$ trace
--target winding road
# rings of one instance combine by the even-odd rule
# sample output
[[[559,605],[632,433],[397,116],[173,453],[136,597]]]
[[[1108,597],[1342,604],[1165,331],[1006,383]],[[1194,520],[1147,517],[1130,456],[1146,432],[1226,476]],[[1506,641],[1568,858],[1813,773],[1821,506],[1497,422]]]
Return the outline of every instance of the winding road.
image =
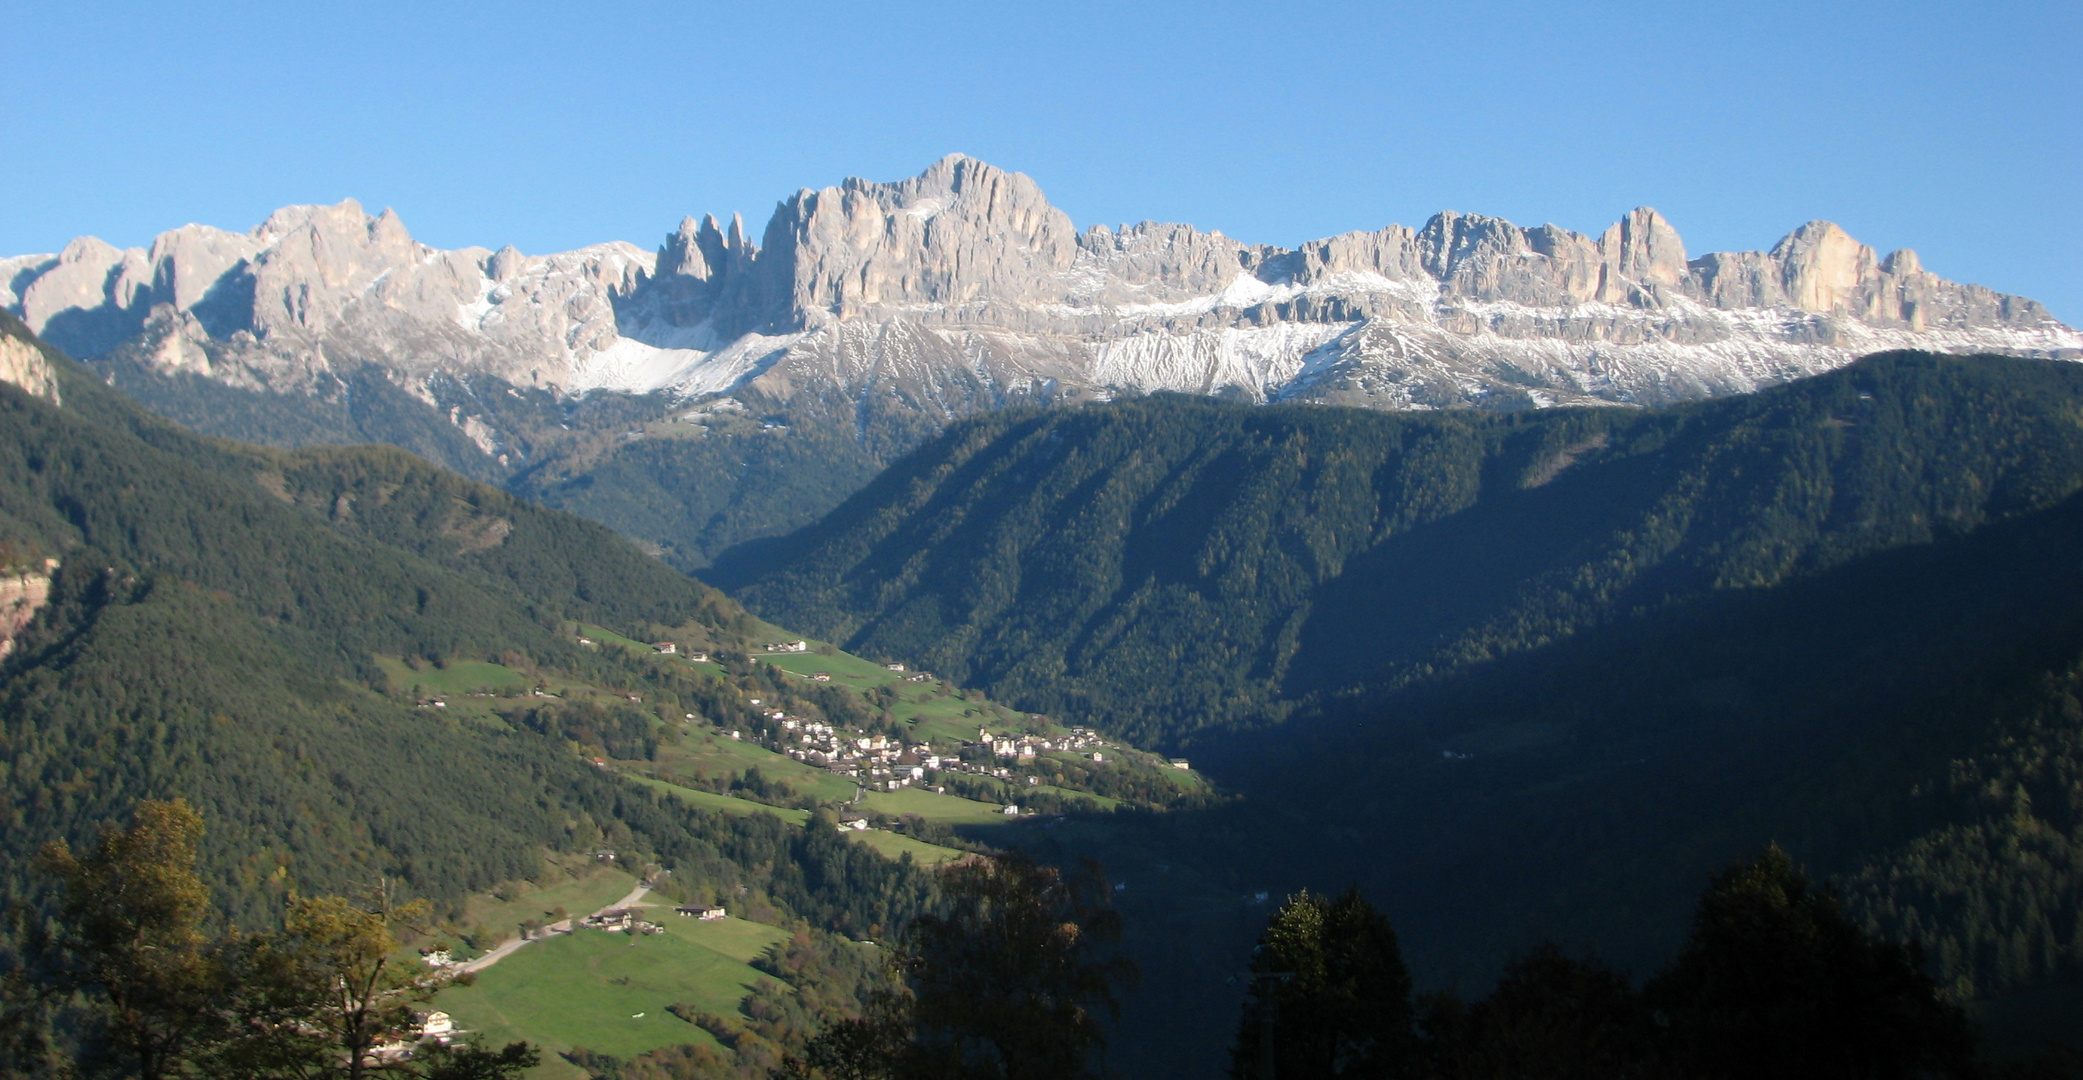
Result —
[[[462,973],[475,973],[490,967],[527,944],[542,939],[550,933],[570,933],[576,920],[568,918],[545,927],[544,933],[532,938],[515,938],[507,940],[482,956],[455,966]],[[650,889],[647,885],[639,884],[623,898],[598,910],[595,914],[615,909],[636,906]]]

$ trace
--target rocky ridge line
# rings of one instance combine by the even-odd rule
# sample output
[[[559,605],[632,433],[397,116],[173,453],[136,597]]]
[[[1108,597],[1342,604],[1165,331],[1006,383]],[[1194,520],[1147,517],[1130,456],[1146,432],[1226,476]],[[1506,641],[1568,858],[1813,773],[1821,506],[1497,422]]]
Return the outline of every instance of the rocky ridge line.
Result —
[[[1805,224],[1769,250],[1688,257],[1679,234],[1653,209],[1637,209],[1596,238],[1549,225],[1527,229],[1496,218],[1444,211],[1420,227],[1349,233],[1282,250],[1170,223],[1078,230],[1030,178],[953,154],[909,180],[802,190],[778,206],[755,245],[740,220],[686,219],[653,254],[619,241],[543,257],[475,248],[444,252],[413,241],[394,212],[368,216],[357,203],[284,208],[247,234],[189,224],[127,251],[84,236],[56,255],[0,259],[0,302],[47,338],[85,357],[123,349],[165,372],[189,371],[239,387],[322,395],[344,365],[375,364],[431,405],[430,379],[481,375],[562,392],[668,390],[688,398],[724,392],[837,423],[892,409],[939,420],[1020,400],[1052,400],[1160,389],[1399,408],[1665,402],[1748,390],[1835,367],[1863,353],[1899,347],[2083,358],[2083,337],[2033,301],[1939,278],[1906,249],[1883,257],[1826,221]],[[469,436],[491,455],[500,439],[480,422]]]

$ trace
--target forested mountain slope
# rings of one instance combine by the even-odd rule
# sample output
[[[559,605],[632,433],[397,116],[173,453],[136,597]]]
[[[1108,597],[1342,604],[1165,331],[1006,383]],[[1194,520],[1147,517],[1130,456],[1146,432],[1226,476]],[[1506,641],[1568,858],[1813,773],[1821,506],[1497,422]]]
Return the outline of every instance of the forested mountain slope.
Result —
[[[729,644],[745,621],[735,603],[647,557],[603,526],[529,504],[383,447],[280,452],[202,439],[145,413],[2,318],[0,344],[52,379],[44,394],[0,383],[0,535],[12,580],[39,584],[10,599],[0,677],[0,888],[9,899],[40,898],[31,856],[46,839],[86,840],[141,798],[187,797],[206,815],[205,868],[227,913],[252,926],[274,918],[282,892],[356,892],[382,877],[450,906],[468,892],[535,873],[545,850],[611,845],[678,869],[681,881],[766,895],[784,910],[859,932],[914,909],[926,892],[923,876],[827,832],[794,829],[773,818],[695,814],[591,766],[574,750],[558,699],[535,707],[541,730],[418,707],[388,686],[379,656],[428,666],[497,660],[535,679],[585,683],[700,709],[726,721],[750,710],[725,688],[672,684],[636,661],[579,647],[569,621],[597,621],[638,635],[673,627],[684,640]],[[651,729],[659,719],[634,708],[611,715],[574,701],[572,718]]]
[[[1147,740],[1187,740],[1194,731],[1275,720],[1296,701],[1394,686],[1547,643],[1709,591],[1770,586],[1874,552],[1963,532],[2055,503],[2083,485],[2083,368],[2040,362],[1895,353],[1754,395],[1659,411],[1577,410],[1522,414],[1387,414],[1307,406],[1244,408],[1176,396],[976,419],[904,460],[818,524],[782,540],[740,547],[713,575],[756,610],[848,643],[855,651],[911,655],[1028,708],[1088,715]]]
[[[1358,884],[1387,900],[1422,982],[1482,981],[1512,952],[1549,935],[1643,971],[1661,963],[1705,870],[1776,840],[1841,885],[1858,915],[1884,931],[1920,938],[1957,994],[1983,997],[2063,977],[2083,962],[2083,711],[2076,706],[2083,628],[2083,368],[2042,362],[1893,353],[1756,395],[1658,411],[1397,415],[1161,398],[973,421],[905,460],[816,527],[734,554],[726,580],[754,610],[835,636],[857,651],[913,654],[1016,703],[1171,742],[1247,796],[1237,806],[1151,823],[1141,843],[1114,836],[1094,849],[1151,851],[1242,892]],[[1212,1004],[1187,998],[1176,1039]]]
[[[2083,495],[1969,534],[1871,555],[1772,587],[1717,592],[1387,694],[1351,698],[1299,714],[1279,736],[1246,736],[1212,748],[1230,779],[1324,824],[1288,830],[1285,844],[1258,844],[1305,878],[1349,868],[1437,926],[1437,940],[1488,940],[1492,953],[1537,932],[1593,943],[1644,967],[1659,960],[1646,944],[1675,932],[1701,868],[1775,840],[1845,887],[1856,913],[1892,935],[1921,941],[1956,993],[1992,995],[2058,976],[2083,961],[2083,809],[2076,688],[2083,648]]]
[[[1892,348],[2070,358],[2083,354],[2083,337],[2033,300],[1939,277],[1912,250],[1876,251],[1827,221],[1802,224],[1765,250],[1699,253],[1655,210],[1640,206],[1595,235],[1447,210],[1414,227],[1379,224],[1281,249],[1178,223],[1076,224],[1029,178],[956,153],[906,179],[798,189],[765,222],[685,218],[652,251],[620,240],[555,254],[435,248],[413,239],[398,213],[342,204],[284,207],[247,232],[187,224],[129,251],[83,236],[56,253],[0,257],[0,304],[154,410],[206,433],[273,445],[384,442],[613,526],[684,568],[703,567],[732,544],[809,524],[891,462],[964,416],[1162,390],[1264,401],[1307,401],[1388,409],[1526,409],[1601,402],[1651,405],[1755,391]]]

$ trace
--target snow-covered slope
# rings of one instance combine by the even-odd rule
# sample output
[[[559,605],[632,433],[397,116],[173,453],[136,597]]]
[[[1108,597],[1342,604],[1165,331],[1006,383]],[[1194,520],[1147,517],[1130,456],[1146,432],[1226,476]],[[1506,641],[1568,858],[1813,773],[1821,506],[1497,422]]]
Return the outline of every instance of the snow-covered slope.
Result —
[[[1867,352],[1899,347],[2083,358],[2083,337],[2031,301],[1937,278],[1907,250],[1883,257],[1826,222],[1805,224],[1769,250],[1688,257],[1677,233],[1652,210],[1638,209],[1598,237],[1446,211],[1416,230],[1396,225],[1279,250],[1172,223],[1077,230],[1030,179],[956,154],[909,180],[801,191],[778,206],[756,245],[740,221],[686,220],[654,254],[620,241],[544,257],[474,248],[445,252],[414,242],[393,212],[370,217],[356,204],[286,208],[247,234],[189,224],[130,251],[82,237],[57,255],[0,259],[0,302],[53,342],[86,357],[123,349],[164,371],[193,371],[229,384],[288,393],[319,393],[341,365],[375,364],[418,395],[435,376],[483,375],[563,392],[664,390],[691,397],[726,393],[861,424],[865,402],[940,419],[1017,400],[1073,399],[1130,389],[1241,393],[1257,400],[1317,400],[1388,408],[1535,407],[1579,402],[1658,403],[1748,390],[1834,367]]]

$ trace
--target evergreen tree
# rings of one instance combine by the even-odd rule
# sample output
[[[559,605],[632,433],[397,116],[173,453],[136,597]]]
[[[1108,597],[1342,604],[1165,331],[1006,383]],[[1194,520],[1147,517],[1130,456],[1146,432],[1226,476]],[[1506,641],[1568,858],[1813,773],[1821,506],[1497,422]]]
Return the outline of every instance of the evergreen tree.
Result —
[[[1701,898],[1688,939],[1676,960],[1647,989],[1649,1000],[1665,1020],[1679,1064],[1700,1077],[1875,1078],[1930,1073],[1965,1075],[1970,1072],[1975,1039],[1964,1010],[1942,999],[1914,949],[1869,936],[1847,918],[1829,892],[1816,890],[1777,845],[1719,875]]]
[[[1354,888],[1333,899],[1303,891],[1291,897],[1273,914],[1253,956],[1253,999],[1242,1018],[1232,1053],[1231,1075],[1238,1080],[1320,1078],[1385,1078],[1411,1075],[1417,1064],[1417,1041],[1409,975],[1389,920]]]
[[[864,1080],[938,1078],[949,1080],[1067,1080],[1094,1075],[1092,1058],[1104,1044],[1100,1017],[1117,1013],[1115,987],[1134,977],[1132,965],[1106,954],[1119,931],[1118,917],[1105,903],[1105,882],[1092,865],[1070,874],[1014,856],[963,861],[941,872],[949,912],[919,916],[903,933],[896,964],[904,987],[872,998],[863,1016],[829,1026],[800,1057],[790,1057],[774,1075],[783,1080]]]
[[[1645,1004],[1626,978],[1595,959],[1570,959],[1552,944],[1544,944],[1510,965],[1489,997],[1469,1008],[1451,995],[1437,995],[1428,1005],[1424,1024],[1437,1074],[1444,1080],[1614,1080],[1661,1075],[1657,1032]]]

